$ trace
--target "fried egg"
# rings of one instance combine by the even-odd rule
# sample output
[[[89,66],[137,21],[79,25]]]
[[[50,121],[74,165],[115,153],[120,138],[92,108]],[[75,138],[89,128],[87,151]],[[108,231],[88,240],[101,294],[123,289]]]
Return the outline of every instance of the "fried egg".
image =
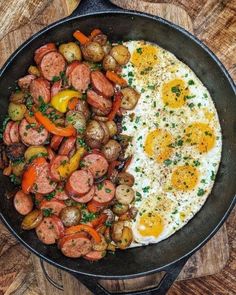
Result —
[[[126,156],[133,156],[127,171],[135,177],[134,189],[136,194],[135,207],[139,210],[136,218],[130,223],[134,236],[134,243],[130,246],[139,246],[159,242],[168,237],[184,226],[202,207],[212,189],[221,157],[222,142],[221,129],[216,109],[207,89],[191,69],[172,54],[155,44],[142,41],[128,41],[123,44],[128,47],[131,54],[130,62],[122,70],[122,75],[131,87],[135,88],[141,95],[136,107],[132,110],[125,112],[122,123],[122,135],[129,136],[133,138],[126,151]]]

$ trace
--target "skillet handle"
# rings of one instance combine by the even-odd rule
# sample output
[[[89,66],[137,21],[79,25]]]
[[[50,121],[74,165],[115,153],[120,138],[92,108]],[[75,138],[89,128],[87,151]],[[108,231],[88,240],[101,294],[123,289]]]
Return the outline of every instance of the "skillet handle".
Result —
[[[126,292],[122,291],[122,293],[111,292],[107,291],[104,287],[99,284],[98,279],[89,277],[88,276],[74,275],[78,280],[82,283],[92,292],[97,295],[121,295],[119,294],[126,295],[165,295],[176,279],[187,261],[189,257],[185,258],[184,258],[176,263],[164,269],[166,273],[162,279],[159,283],[158,286],[152,287],[148,289],[135,291]]]
[[[121,11],[122,9],[117,6],[113,4],[108,0],[81,0],[80,4],[77,7],[72,13],[70,16],[71,17],[79,15],[81,15],[89,13],[102,12],[117,11]]]

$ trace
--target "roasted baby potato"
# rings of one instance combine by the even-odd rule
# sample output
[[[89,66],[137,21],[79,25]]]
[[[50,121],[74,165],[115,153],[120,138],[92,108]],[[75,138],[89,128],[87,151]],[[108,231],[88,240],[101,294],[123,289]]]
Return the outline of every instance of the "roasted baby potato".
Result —
[[[125,205],[129,205],[134,199],[135,195],[134,191],[130,186],[122,184],[122,185],[117,186],[116,189],[115,195],[118,202]]]
[[[43,219],[43,214],[41,210],[37,209],[35,209],[26,215],[23,220],[21,226],[22,229],[26,230],[30,230],[35,228],[40,224]]]
[[[24,115],[26,111],[26,106],[23,104],[19,104],[11,102],[10,103],[8,107],[8,112],[9,116],[11,119],[11,120],[15,121],[19,121],[23,119],[24,117]]]
[[[123,65],[127,64],[130,59],[131,56],[129,51],[127,47],[123,45],[117,45],[111,48],[110,55],[116,60],[119,65]]]
[[[130,87],[125,87],[127,88],[123,88],[121,91],[123,95],[121,105],[122,108],[126,110],[132,110],[136,105],[140,97],[140,94],[134,89]]]
[[[25,152],[24,155],[26,161],[28,162],[32,159],[38,156],[46,156],[48,153],[46,147],[42,146],[29,146]]]
[[[84,59],[88,61],[95,62],[99,62],[103,60],[105,54],[104,53],[102,46],[97,42],[89,42],[89,43],[82,46],[81,48]]]
[[[76,43],[72,42],[68,42],[70,43],[65,43],[60,45],[59,47],[59,51],[69,63],[75,60],[76,60],[80,61],[82,58],[81,50],[79,46]]]

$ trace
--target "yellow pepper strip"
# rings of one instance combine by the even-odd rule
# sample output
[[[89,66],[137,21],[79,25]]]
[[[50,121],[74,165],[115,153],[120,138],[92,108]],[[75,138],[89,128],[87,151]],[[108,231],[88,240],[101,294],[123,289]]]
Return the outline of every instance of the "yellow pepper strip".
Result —
[[[84,147],[80,147],[76,152],[71,158],[69,162],[64,165],[60,165],[57,170],[62,178],[67,178],[70,174],[78,169],[80,162],[80,160],[83,155],[85,151],[85,149]]]
[[[67,110],[68,104],[71,99],[75,97],[77,98],[81,98],[82,96],[80,92],[72,90],[62,90],[52,97],[51,101],[51,105],[57,110],[60,112],[65,113]]]

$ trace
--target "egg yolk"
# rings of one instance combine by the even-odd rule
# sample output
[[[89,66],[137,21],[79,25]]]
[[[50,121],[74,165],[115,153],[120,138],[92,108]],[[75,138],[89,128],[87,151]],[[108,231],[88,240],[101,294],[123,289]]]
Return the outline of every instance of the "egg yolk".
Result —
[[[196,145],[196,146],[200,153],[205,153],[212,149],[214,147],[215,143],[215,137],[213,129],[207,124],[203,123],[195,123],[188,126],[185,130],[185,142],[189,143],[191,145]]]
[[[139,233],[143,236],[151,236],[158,237],[162,232],[164,228],[164,224],[163,220],[160,215],[153,213],[149,212],[151,213],[145,213],[140,217],[138,229]]]
[[[142,45],[136,49],[132,55],[131,59],[131,63],[135,66],[144,71],[143,75],[144,74],[154,66],[157,62],[157,58],[158,50],[155,46],[148,44],[144,45]]]
[[[160,129],[156,129],[148,134],[148,135],[145,142],[144,149],[148,156],[155,158],[158,163],[162,163],[162,162],[170,157],[172,153],[173,148],[170,146],[173,142],[173,138],[171,134],[168,132],[164,130]]]
[[[186,165],[184,166],[180,166],[175,168],[172,174],[171,180],[172,186],[178,190],[183,191],[187,191],[191,190],[195,187],[197,183],[199,178],[199,174],[198,170],[194,167]]]
[[[184,81],[180,79],[175,79],[165,83],[162,87],[162,97],[164,104],[171,108],[179,108],[183,106],[185,104],[186,100],[186,96],[190,95],[189,94],[189,90]]]

